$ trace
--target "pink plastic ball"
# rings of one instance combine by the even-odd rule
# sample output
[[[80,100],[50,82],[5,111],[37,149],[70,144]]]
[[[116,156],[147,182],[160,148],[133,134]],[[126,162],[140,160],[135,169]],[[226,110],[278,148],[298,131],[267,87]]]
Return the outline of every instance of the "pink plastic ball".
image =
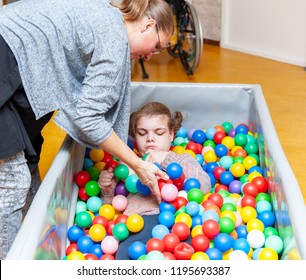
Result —
[[[102,251],[106,254],[111,254],[111,255],[117,252],[119,244],[118,242],[113,236],[109,235],[104,238],[101,243],[101,247]]]
[[[166,184],[162,187],[161,191],[161,195],[162,199],[169,202],[175,200],[177,198],[178,194],[178,190],[176,186],[172,184]]]
[[[122,195],[117,195],[113,198],[112,202],[112,205],[116,211],[124,211],[126,208],[128,204],[128,201],[126,196]]]

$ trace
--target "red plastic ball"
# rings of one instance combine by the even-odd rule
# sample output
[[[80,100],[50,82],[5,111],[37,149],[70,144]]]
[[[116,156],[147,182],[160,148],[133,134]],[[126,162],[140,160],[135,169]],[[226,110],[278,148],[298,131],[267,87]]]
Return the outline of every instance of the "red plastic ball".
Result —
[[[174,255],[177,260],[190,260],[192,255],[193,255],[195,251],[194,250],[192,246],[185,242],[181,242],[181,243],[177,245],[174,249]]]
[[[250,195],[244,195],[241,199],[241,207],[250,206],[254,208],[256,207],[256,198],[254,196]]]
[[[148,252],[150,252],[155,250],[160,252],[164,252],[165,247],[163,241],[161,239],[157,238],[151,238],[147,241],[146,246],[147,253]]]
[[[257,196],[259,192],[258,193],[258,189],[257,185],[251,182],[247,183],[243,186],[243,194],[246,195],[250,195],[255,197]]]
[[[210,241],[208,237],[203,234],[198,234],[200,235],[196,235],[193,239],[192,237],[191,244],[192,248],[193,247],[196,252],[200,251],[204,252],[208,249],[210,245]]]
[[[172,233],[169,233],[165,235],[162,240],[164,244],[164,247],[165,251],[173,253],[174,252],[174,248],[180,243],[180,239],[179,238],[176,234]]]
[[[216,186],[214,192],[217,193],[221,190],[229,191],[229,190],[228,186],[221,184],[220,184]]]
[[[203,201],[201,205],[204,207],[205,210],[207,206],[210,205],[217,205],[211,200],[206,199],[206,200]]]
[[[196,155],[198,152],[198,147],[197,143],[193,142],[195,141],[190,140],[187,144],[185,149],[188,150],[192,150]],[[201,152],[202,150],[203,146],[202,148],[201,146]]]
[[[85,260],[98,260],[98,257],[94,254],[89,253],[85,255]]]
[[[173,181],[170,179],[166,180],[162,179],[159,179],[158,182],[159,189],[161,190],[162,187],[166,184],[173,184]]]
[[[262,192],[266,193],[268,190],[269,185],[268,184],[267,180],[263,177],[255,177],[252,181],[252,183],[256,185],[259,193]]]
[[[189,237],[190,233],[190,229],[186,223],[182,222],[176,222],[172,227],[171,232],[177,235],[180,240],[181,241],[185,240]]]
[[[122,214],[120,216],[119,214],[115,220],[115,224],[119,223],[123,223],[126,224],[126,221],[128,217],[128,215]]]
[[[86,187],[80,187],[78,191],[78,196],[80,200],[81,198],[81,200],[86,202],[89,198],[90,196],[86,193],[85,188]]]
[[[85,187],[86,184],[89,180],[90,182],[91,177],[90,179],[90,174],[86,171],[82,170],[84,171],[79,171],[75,176],[74,180],[78,187]]]
[[[108,220],[103,216],[98,215],[97,217],[96,215],[92,221],[92,225],[96,224],[100,224],[104,226],[106,229],[108,222]]]
[[[213,193],[208,196],[208,200],[212,201],[212,202],[220,208],[222,207],[223,203],[223,198],[220,194],[216,193]]]
[[[113,255],[109,254],[105,254],[101,256],[100,259],[101,260],[115,260],[115,257]]]
[[[174,185],[176,186],[179,191],[183,189],[185,180],[185,176],[183,172],[182,174],[178,179],[174,179],[172,180]]]
[[[212,239],[220,233],[220,227],[218,222],[214,220],[210,220],[210,219],[204,222],[202,226],[203,233],[210,239]]]
[[[66,249],[65,254],[66,252],[66,256],[67,256],[72,252],[78,251],[78,248],[76,243],[71,243]]]
[[[176,259],[173,253],[169,252],[163,252],[164,258],[166,260],[176,260]]]
[[[183,206],[186,206],[188,202],[188,201],[185,197],[179,196],[175,199],[175,200],[177,207],[177,209],[179,209]]]
[[[213,139],[216,144],[221,144],[222,142],[222,140],[226,135],[224,131],[218,131],[214,134]]]
[[[112,231],[115,225],[115,221],[111,220],[112,221],[108,221],[108,223],[106,227],[105,226],[106,232],[108,235],[112,235]]]
[[[227,170],[225,168],[221,166],[218,166],[214,169],[213,174],[216,180],[219,180],[220,179],[220,175],[225,171]]]

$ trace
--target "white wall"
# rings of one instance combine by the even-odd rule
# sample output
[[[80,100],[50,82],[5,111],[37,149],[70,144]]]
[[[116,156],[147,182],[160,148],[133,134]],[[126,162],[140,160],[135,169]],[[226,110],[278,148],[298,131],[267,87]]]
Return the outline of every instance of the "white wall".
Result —
[[[222,0],[221,31],[221,46],[225,48],[231,49],[272,59],[306,67],[306,0]]]

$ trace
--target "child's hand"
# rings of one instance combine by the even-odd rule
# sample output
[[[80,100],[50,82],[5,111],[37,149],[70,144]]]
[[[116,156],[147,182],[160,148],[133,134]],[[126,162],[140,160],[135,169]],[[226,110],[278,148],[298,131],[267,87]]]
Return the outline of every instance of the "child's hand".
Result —
[[[98,182],[98,184],[100,188],[102,194],[105,199],[107,198],[109,199],[113,197],[114,195],[114,190],[116,186],[116,181],[114,177],[113,169],[111,168],[107,169],[109,170],[105,170],[101,171]]]
[[[165,160],[166,157],[168,152],[164,151],[157,151],[153,150],[150,150],[146,151],[146,155],[147,153],[148,155],[145,160],[149,162],[156,163],[160,164],[161,163]]]

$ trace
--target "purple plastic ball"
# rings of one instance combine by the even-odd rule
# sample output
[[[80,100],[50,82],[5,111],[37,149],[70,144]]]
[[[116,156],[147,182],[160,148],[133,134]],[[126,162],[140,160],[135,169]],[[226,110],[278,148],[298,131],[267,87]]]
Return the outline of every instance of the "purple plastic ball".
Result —
[[[119,195],[120,194],[126,196],[129,194],[129,193],[125,186],[123,182],[119,182],[116,187],[115,190],[115,195]]]
[[[231,193],[235,193],[240,194],[241,192],[242,182],[238,180],[233,180],[229,185],[229,192]]]

